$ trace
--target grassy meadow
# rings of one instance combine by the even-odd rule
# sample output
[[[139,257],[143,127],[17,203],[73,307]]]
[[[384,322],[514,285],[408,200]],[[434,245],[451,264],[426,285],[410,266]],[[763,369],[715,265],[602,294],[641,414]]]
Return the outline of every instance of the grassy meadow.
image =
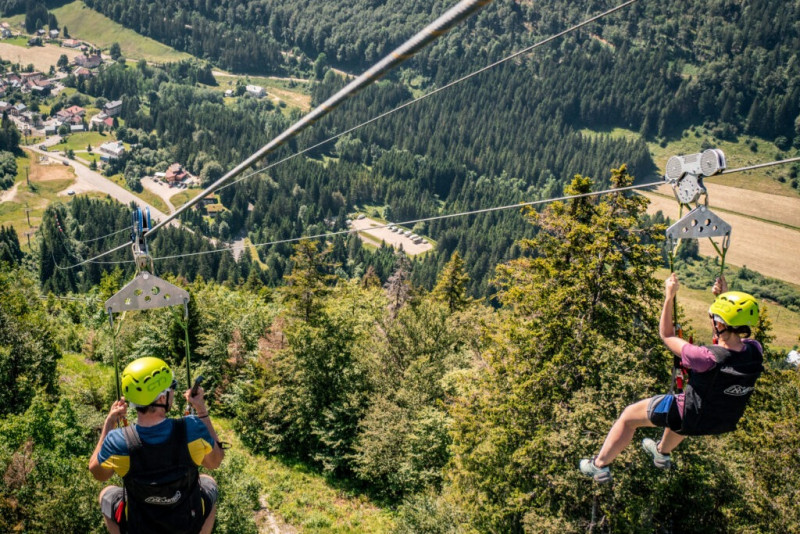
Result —
[[[18,174],[14,185],[11,190],[3,192],[3,200],[0,204],[0,225],[13,225],[24,251],[29,251],[25,233],[39,227],[41,223],[42,216],[47,206],[55,202],[66,202],[69,197],[58,195],[75,182],[74,171],[69,167],[54,163],[46,165],[39,162],[38,157],[26,151],[24,156],[17,157]],[[27,185],[26,176],[30,179],[30,186]],[[26,215],[26,209],[32,210]],[[32,235],[31,241],[36,237]]]

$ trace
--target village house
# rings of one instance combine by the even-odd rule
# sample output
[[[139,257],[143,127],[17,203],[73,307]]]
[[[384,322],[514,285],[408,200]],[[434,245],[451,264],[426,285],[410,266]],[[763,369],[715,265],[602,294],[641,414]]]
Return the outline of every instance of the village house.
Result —
[[[30,81],[38,81],[44,78],[44,74],[38,71],[33,71],[35,72],[21,73],[19,76],[21,81],[26,83]]]
[[[92,71],[85,67],[79,67],[73,71],[73,75],[77,77],[78,78],[87,78],[92,77],[95,75]]]
[[[4,101],[0,101],[0,113],[5,113],[10,111],[12,107],[12,105]]]
[[[79,106],[75,105],[74,105],[64,110],[71,115],[74,116],[84,117],[86,113],[85,109]]]
[[[71,133],[82,132],[86,130],[85,126],[81,123],[82,124],[74,124],[70,125],[70,131]]]
[[[59,35],[59,30],[57,29],[52,29],[49,31],[49,35],[50,39],[57,39]]]
[[[85,109],[76,105],[74,105],[68,108],[60,110],[55,114],[59,123],[74,125],[83,124],[83,118],[85,115]]]
[[[93,117],[90,121],[90,129],[97,130],[102,125],[105,129],[109,129],[113,127],[113,119],[107,115],[103,112],[101,112]]]
[[[51,90],[53,86],[50,81],[42,77],[43,78],[31,78],[26,80],[25,83],[24,88],[33,93],[41,96],[45,96],[49,95]]]
[[[20,116],[23,112],[27,110],[27,106],[23,103],[18,103],[12,107],[11,110],[11,114],[16,116]]]
[[[22,113],[21,118],[23,121],[28,123],[34,126],[38,126],[41,122],[39,113],[34,112],[30,111],[26,111]]]
[[[170,165],[165,174],[165,179],[170,186],[171,187],[183,182],[186,179],[190,177],[189,173],[179,163],[175,163]]]
[[[74,60],[73,59],[74,64],[80,67],[95,68],[101,65],[103,61],[100,55],[92,55],[88,56],[80,55],[81,56],[76,56]]]
[[[105,104],[103,108],[103,112],[109,117],[113,117],[118,115],[121,111],[122,105],[122,100],[115,100],[117,101],[112,101]]]
[[[78,40],[74,39],[66,39],[62,41],[61,45],[62,47],[73,48],[78,48],[81,44]]]
[[[8,28],[7,27],[4,27],[0,28],[0,37],[4,39],[6,39],[12,37],[13,35],[12,31]]]
[[[12,72],[12,73],[7,74],[5,77],[6,82],[13,87],[19,87],[19,84],[20,86],[22,80],[18,74]]]

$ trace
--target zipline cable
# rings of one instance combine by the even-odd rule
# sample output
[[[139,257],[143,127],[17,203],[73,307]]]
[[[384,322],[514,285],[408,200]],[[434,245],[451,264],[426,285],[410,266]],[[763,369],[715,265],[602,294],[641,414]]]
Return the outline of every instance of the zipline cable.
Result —
[[[496,207],[486,208],[457,213],[434,216],[396,223],[391,223],[370,227],[369,230],[387,228],[393,225],[412,226],[417,223],[434,221],[464,216],[474,215],[546,204],[552,202],[576,199],[639,189],[661,185],[662,181],[629,186],[573,195],[569,195]],[[304,240],[313,240],[360,232],[365,230],[350,229],[295,238],[290,238],[251,245],[256,248],[266,246],[296,242]],[[221,249],[158,257],[153,257],[154,261],[210,254],[233,250],[228,247]]]
[[[316,144],[252,172],[230,183],[220,187],[217,192],[240,182],[255,175],[263,172],[303,154],[318,148],[348,134],[383,118],[474,77],[493,68],[534,50],[570,33],[626,7],[639,0],[630,0],[624,3],[542,40],[534,44],[462,77],[450,82],[445,85],[398,106]]]
[[[436,216],[410,221],[391,223],[395,225],[407,226],[422,222],[458,217],[548,203],[554,201],[569,200],[586,196],[594,196],[628,190],[652,187],[665,184],[663,180],[655,182],[596,192],[592,192],[579,195],[565,196],[504,206],[483,209]],[[358,230],[345,230],[334,232],[310,236],[273,241],[252,245],[258,247],[295,242],[305,239],[317,239],[356,232]],[[126,243],[115,248],[97,255],[80,263],[67,267],[56,266],[63,270],[74,268],[90,262],[98,264],[122,264],[133,263],[133,260],[111,261],[96,261],[100,258],[117,251],[129,244]],[[800,157],[784,159],[755,165],[725,170],[719,174],[728,174],[800,161]],[[222,252],[232,250],[231,246],[220,249],[153,258],[154,261]],[[388,224],[370,228],[375,229],[384,228],[391,225]]]
[[[415,54],[429,43],[436,39],[481,8],[488,4],[492,0],[463,0],[456,5],[351,82],[257,151],[185,204],[147,231],[145,238],[185,211],[201,201],[224,184],[237,176],[290,139],[337,107],[345,100],[373,82],[401,63]]]
[[[403,226],[411,226],[420,222],[425,222],[479,214],[545,204],[552,202],[570,200],[586,197],[596,196],[663,185],[665,181],[660,181],[575,195],[569,195],[534,201],[502,206],[435,216],[407,221],[387,224],[371,227],[370,230],[386,228],[392,225]],[[359,230],[349,229],[336,232],[331,232],[302,237],[290,238],[251,245],[255,248],[297,242],[303,240],[313,240],[360,232]],[[800,161],[800,157],[781,160],[723,171],[719,174],[728,174]],[[153,261],[172,259],[210,254],[228,251],[232,251],[231,246],[220,249],[166,256],[154,257]],[[110,263],[131,263],[130,260],[122,262],[107,262]]]

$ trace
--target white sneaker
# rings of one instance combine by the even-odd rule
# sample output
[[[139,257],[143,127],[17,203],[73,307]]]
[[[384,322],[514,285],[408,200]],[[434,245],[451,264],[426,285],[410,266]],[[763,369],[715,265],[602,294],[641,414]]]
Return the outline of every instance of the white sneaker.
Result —
[[[658,452],[658,443],[649,438],[643,438],[642,445],[643,449],[653,458],[653,462],[655,466],[661,469],[669,469],[672,465],[670,455]]]
[[[579,464],[579,470],[585,475],[594,479],[598,483],[605,483],[611,481],[612,475],[608,466],[600,468],[594,464],[594,458],[589,459],[582,459]]]

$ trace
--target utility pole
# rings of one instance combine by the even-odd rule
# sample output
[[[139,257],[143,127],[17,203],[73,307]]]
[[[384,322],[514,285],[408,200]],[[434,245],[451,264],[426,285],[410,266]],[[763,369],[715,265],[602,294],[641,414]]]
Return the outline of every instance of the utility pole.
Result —
[[[28,224],[29,227],[31,227],[30,221],[30,217],[29,213],[34,210],[32,208],[28,208],[26,207],[24,211],[25,211]]]
[[[29,167],[27,167],[25,168],[26,176],[26,182],[28,187],[30,187],[29,172]]]
[[[27,245],[28,243],[29,250],[32,250],[30,239],[31,235],[34,235],[36,231],[36,228],[32,228],[34,229],[24,232],[24,234],[27,239]]]

